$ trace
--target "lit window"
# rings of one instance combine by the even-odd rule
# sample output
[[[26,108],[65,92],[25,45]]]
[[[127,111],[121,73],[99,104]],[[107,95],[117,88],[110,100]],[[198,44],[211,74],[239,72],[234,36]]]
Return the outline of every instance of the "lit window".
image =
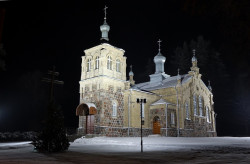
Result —
[[[108,58],[107,65],[107,69],[113,70],[112,69],[112,59],[109,55]]]
[[[88,73],[91,69],[91,59],[88,59],[87,62],[87,71]]]
[[[95,62],[95,69],[99,69],[99,56],[97,56]]]
[[[189,119],[189,107],[187,102],[185,103],[186,115],[186,119]]]
[[[199,95],[199,112],[200,116],[203,116],[203,102],[202,97],[203,96]]]
[[[175,124],[175,116],[173,112],[171,112],[171,124]]]
[[[120,72],[120,60],[118,60],[120,59],[116,60],[116,71],[119,72]]]
[[[114,101],[113,106],[112,116],[115,117],[117,116],[117,106],[115,102]]]
[[[210,122],[210,112],[208,106],[206,106],[206,110],[207,122]]]
[[[193,99],[193,103],[194,115],[197,115],[197,107],[196,100],[196,96],[194,94]]]

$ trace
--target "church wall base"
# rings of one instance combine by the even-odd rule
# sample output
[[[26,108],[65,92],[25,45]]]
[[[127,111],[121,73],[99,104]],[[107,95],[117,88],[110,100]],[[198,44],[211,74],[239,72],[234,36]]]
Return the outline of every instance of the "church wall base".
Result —
[[[99,136],[116,137],[140,137],[141,135],[141,130],[140,128],[136,128],[118,127],[104,127],[95,126],[94,131],[95,136]],[[194,129],[180,129],[179,134],[180,137],[216,137],[217,135],[218,134],[214,131],[198,131]],[[167,129],[167,133],[166,135],[166,130],[165,128],[161,128],[161,130],[160,135],[163,136],[173,137],[177,137],[177,129],[175,128],[169,128]],[[153,133],[152,129],[147,128],[143,128],[143,137],[146,137],[153,134]],[[77,135],[82,136],[86,136],[86,132],[85,128],[78,128],[77,131]]]
[[[119,127],[95,127],[95,132],[101,136],[116,137],[140,137],[141,135],[141,129],[139,128],[135,128]],[[152,129],[143,128],[142,131],[144,137],[152,134]]]

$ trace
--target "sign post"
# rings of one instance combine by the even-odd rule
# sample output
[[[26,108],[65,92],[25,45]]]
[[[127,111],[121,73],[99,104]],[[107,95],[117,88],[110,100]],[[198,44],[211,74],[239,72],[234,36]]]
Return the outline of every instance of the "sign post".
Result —
[[[141,153],[143,153],[143,137],[142,139],[143,135],[142,130],[142,125],[144,125],[144,120],[142,120],[142,103],[146,103],[146,99],[141,99],[137,98],[137,103],[141,104],[140,105],[140,111],[141,125]]]

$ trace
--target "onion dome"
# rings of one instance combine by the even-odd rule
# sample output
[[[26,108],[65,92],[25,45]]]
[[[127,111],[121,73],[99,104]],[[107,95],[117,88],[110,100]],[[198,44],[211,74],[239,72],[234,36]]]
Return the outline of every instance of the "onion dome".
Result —
[[[160,51],[161,51],[160,47],[161,45],[160,44],[161,40],[158,41],[159,45],[159,50],[158,54],[154,57],[154,61],[156,68],[155,74],[156,73],[164,73],[164,64],[166,59],[167,58],[163,56]]]
[[[104,20],[104,24],[100,26],[100,31],[101,29],[102,35],[101,40],[104,40],[109,41],[108,35],[109,29],[110,31],[110,27],[107,23],[106,18],[106,9],[109,7],[105,6],[104,11],[105,15]]]
[[[196,59],[195,54],[196,50],[194,49],[193,48],[193,53],[192,62],[193,62],[197,61],[197,57]]]
[[[130,69],[129,76],[134,76],[134,74],[132,70],[132,65],[130,65]]]

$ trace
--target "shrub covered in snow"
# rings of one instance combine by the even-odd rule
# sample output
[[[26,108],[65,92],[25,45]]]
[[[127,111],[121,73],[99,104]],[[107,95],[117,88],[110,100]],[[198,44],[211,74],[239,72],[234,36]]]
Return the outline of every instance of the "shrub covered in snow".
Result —
[[[15,132],[0,132],[0,142],[13,141],[29,141],[33,140],[36,134],[36,132],[31,131],[25,132],[21,132],[17,131]]]

